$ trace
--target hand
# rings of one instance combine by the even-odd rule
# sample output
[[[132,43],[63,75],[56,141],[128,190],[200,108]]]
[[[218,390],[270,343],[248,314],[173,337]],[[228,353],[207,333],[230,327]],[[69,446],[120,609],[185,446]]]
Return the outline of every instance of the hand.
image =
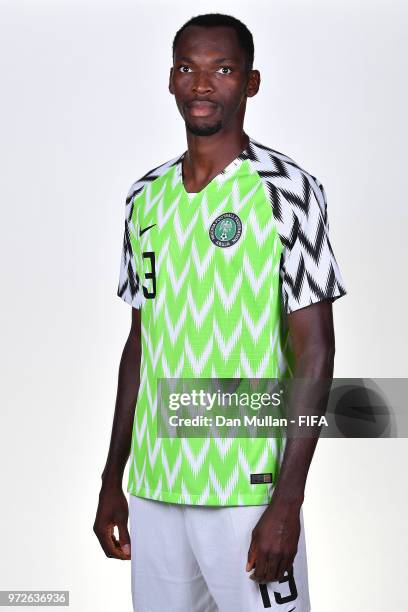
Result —
[[[252,538],[249,550],[246,571],[248,572],[255,568],[255,570],[249,579],[262,583],[283,580],[285,572],[291,568],[296,555],[300,533],[300,509],[297,505],[293,506],[271,502],[259,520],[252,532]]]
[[[128,518],[128,503],[121,487],[106,487],[102,486],[99,496],[99,502],[93,529],[107,557],[128,560],[131,558],[130,537],[127,526]],[[114,534],[114,527],[117,526],[119,534],[119,541]]]

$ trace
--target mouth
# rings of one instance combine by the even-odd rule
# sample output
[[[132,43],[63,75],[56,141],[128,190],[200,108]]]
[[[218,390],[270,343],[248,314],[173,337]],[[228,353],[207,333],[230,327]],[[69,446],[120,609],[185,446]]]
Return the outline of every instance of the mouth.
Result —
[[[197,117],[203,117],[208,116],[214,113],[218,105],[214,102],[206,100],[194,100],[186,104],[186,107],[190,115]]]

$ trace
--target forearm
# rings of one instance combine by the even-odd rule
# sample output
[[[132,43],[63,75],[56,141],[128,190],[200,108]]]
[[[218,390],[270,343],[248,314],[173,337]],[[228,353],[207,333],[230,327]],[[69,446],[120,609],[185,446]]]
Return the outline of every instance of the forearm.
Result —
[[[317,424],[307,429],[307,437],[302,437],[302,431],[298,423],[298,415],[324,415],[327,405],[327,398],[333,373],[334,355],[334,346],[312,348],[298,357],[295,365],[294,376],[289,399],[288,420],[294,420],[296,424],[290,424],[288,428],[285,449],[279,475],[273,495],[274,505],[281,501],[285,505],[290,504],[300,507],[303,503],[306,480],[321,429]]]
[[[140,343],[136,342],[134,336],[130,335],[124,347],[119,368],[117,394],[109,450],[105,467],[102,474],[102,480],[103,486],[122,486],[122,480],[125,467],[130,454],[132,431],[135,407],[140,383]]]

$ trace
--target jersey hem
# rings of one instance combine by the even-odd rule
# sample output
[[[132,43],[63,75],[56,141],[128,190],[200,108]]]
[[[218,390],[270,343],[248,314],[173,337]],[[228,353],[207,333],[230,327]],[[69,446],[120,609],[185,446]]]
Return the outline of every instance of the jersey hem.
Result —
[[[203,496],[202,494],[189,494],[188,500],[184,501],[179,500],[185,496],[180,492],[176,492],[162,491],[156,496],[142,488],[137,491],[128,486],[127,491],[132,495],[158,501],[183,505],[212,506],[218,506],[222,507],[231,506],[246,506],[265,505],[269,504],[270,499],[266,500],[266,494],[252,495],[245,494],[240,496],[241,503],[226,503],[222,504],[217,497],[213,495],[206,498],[205,503],[198,503]]]
[[[294,304],[290,304],[287,310],[286,314],[291,314],[291,313],[311,305],[322,301],[329,300],[333,302],[342,297],[347,295],[347,291],[343,288],[338,288],[333,292],[327,293],[326,295],[316,296],[309,296],[301,301]]]
[[[143,303],[140,298],[133,298],[125,293],[121,295],[120,290],[118,290],[116,294],[117,298],[118,297],[126,303],[130,305],[134,308],[137,309],[141,309]]]

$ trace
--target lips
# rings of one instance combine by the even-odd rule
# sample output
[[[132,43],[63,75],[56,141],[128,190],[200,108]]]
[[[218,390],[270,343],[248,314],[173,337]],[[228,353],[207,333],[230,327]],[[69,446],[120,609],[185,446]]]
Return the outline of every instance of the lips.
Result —
[[[186,105],[191,115],[196,116],[206,116],[211,114],[217,109],[217,104],[214,102],[206,100],[193,100]]]

